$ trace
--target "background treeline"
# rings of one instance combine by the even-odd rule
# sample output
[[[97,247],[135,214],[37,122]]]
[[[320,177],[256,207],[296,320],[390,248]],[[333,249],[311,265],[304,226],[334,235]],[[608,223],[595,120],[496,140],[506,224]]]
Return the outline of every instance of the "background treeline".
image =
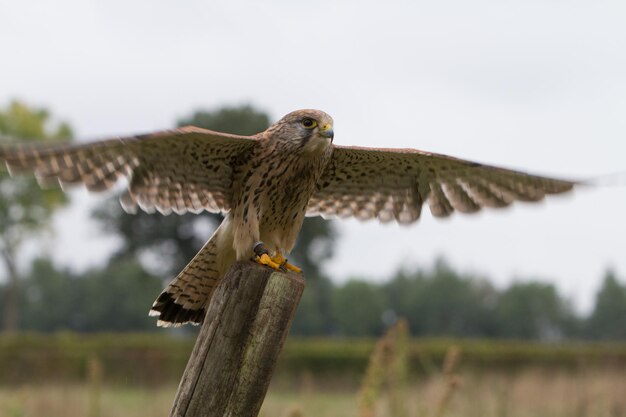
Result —
[[[407,318],[413,336],[450,336],[474,338],[508,338],[553,341],[572,339],[605,340],[626,340],[626,287],[618,282],[613,274],[608,273],[596,298],[595,306],[588,317],[579,317],[551,284],[535,282],[518,282],[499,290],[483,278],[458,273],[443,261],[438,261],[433,268],[399,272],[389,281],[379,284],[356,279],[341,285],[335,285],[322,276],[310,279],[291,331],[292,335],[311,336],[350,336],[365,337],[378,336],[399,317]],[[20,330],[52,332],[64,330],[82,332],[113,331],[157,331],[153,318],[147,317],[147,310],[163,285],[163,279],[147,272],[140,262],[129,259],[113,261],[103,269],[94,269],[78,274],[65,269],[57,269],[49,258],[35,259],[29,273],[22,279],[19,304]],[[0,288],[0,297],[5,298],[5,285]]]
[[[626,340],[626,288],[613,273],[607,272],[591,313],[586,318],[576,314],[569,302],[560,295],[553,285],[530,280],[521,280],[505,288],[496,288],[484,277],[460,273],[441,259],[427,269],[401,270],[383,284],[356,279],[340,285],[332,283],[319,266],[331,255],[338,236],[333,223],[317,218],[309,218],[305,222],[291,260],[305,270],[308,284],[292,328],[292,334],[306,336],[378,336],[399,317],[407,318],[413,336],[443,336],[509,338],[550,341],[576,339],[603,340]],[[220,216],[204,213],[200,215],[166,216],[142,213],[127,216],[113,197],[92,213],[104,232],[118,237],[120,243],[104,267],[91,269],[79,274],[57,264],[45,254],[33,260],[24,268],[17,267],[25,243],[40,238],[55,210],[68,202],[64,194],[55,190],[42,191],[31,177],[10,178],[4,170],[0,170],[0,262],[6,279],[0,282],[0,317],[4,329],[51,332],[62,330],[83,332],[156,330],[154,320],[147,317],[147,311],[162,288],[195,254],[220,221]],[[66,123],[51,124],[49,112],[14,102],[0,110],[0,133],[2,142],[45,141],[69,141],[73,133]],[[263,130],[270,124],[267,114],[250,106],[238,106],[209,111],[198,111],[178,123],[241,134],[253,134]]]

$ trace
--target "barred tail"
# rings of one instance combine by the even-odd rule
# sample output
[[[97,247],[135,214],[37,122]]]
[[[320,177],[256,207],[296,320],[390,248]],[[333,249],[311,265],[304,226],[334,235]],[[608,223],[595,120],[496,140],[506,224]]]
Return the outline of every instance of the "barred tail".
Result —
[[[150,316],[158,316],[157,325],[162,327],[179,326],[187,323],[198,324],[202,323],[211,297],[223,275],[219,272],[218,259],[218,249],[217,245],[218,235],[217,231],[189,263],[158,297],[154,303],[149,313]]]

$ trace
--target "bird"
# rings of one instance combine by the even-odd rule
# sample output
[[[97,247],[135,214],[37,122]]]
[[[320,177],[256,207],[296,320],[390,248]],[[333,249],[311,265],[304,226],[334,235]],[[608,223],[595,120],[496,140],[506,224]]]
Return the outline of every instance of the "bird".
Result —
[[[473,213],[485,207],[502,208],[516,201],[538,202],[546,195],[570,191],[579,182],[540,176],[414,149],[373,148],[334,145],[334,122],[331,116],[320,110],[305,109],[289,113],[264,131],[252,136],[241,136],[189,126],[176,129],[76,145],[0,146],[0,157],[12,175],[32,171],[42,186],[82,184],[89,190],[97,192],[110,189],[123,177],[127,183],[119,201],[126,212],[136,213],[138,209],[165,214],[208,211],[225,215],[224,219],[207,242],[180,273],[168,284],[152,305],[149,314],[157,317],[157,325],[166,327],[202,323],[213,294],[229,267],[236,261],[251,259],[273,269],[301,273],[300,268],[288,262],[287,257],[295,244],[305,216],[321,216],[325,218],[352,218],[411,224],[419,219],[425,205],[434,217],[448,217],[454,212]]]

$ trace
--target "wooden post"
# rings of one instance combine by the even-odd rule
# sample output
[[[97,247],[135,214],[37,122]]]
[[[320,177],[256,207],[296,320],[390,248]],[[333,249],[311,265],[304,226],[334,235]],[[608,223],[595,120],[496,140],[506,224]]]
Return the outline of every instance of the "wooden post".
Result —
[[[305,285],[304,278],[300,274],[279,272],[252,262],[238,262],[232,266],[215,292],[178,389],[170,417],[257,417],[268,388],[277,358],[282,348]]]

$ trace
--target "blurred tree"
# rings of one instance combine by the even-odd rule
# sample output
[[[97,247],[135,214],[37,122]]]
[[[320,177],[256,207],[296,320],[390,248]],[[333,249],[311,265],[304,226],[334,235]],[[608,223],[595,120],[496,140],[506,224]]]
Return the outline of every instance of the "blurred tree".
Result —
[[[543,340],[552,341],[562,339],[568,335],[574,315],[568,304],[563,301],[552,284],[547,284],[535,282],[514,283],[500,295],[495,313],[498,326],[498,336],[509,338]]]
[[[605,276],[603,283],[597,294],[594,308],[585,326],[585,335],[589,338],[607,340],[626,340],[626,286],[619,283],[616,276],[612,271],[608,271]]]
[[[20,307],[23,330],[48,332],[67,330],[82,332],[105,331],[120,331],[155,330],[154,321],[148,317],[146,307],[153,301],[154,293],[161,289],[161,280],[147,273],[136,259],[126,259],[110,264],[105,269],[94,269],[78,275],[66,269],[57,269],[49,258],[40,258],[33,261],[30,272],[22,279],[22,301]]]
[[[307,279],[307,285],[300,302],[289,333],[300,336],[314,336],[336,334],[337,328],[334,318],[334,313],[332,301],[336,289],[330,280],[324,274],[316,274],[305,268],[305,275]],[[300,265],[300,263],[296,261],[296,264]]]
[[[474,277],[462,276],[455,272],[444,260],[439,259],[431,271],[418,270],[414,273],[400,272],[385,286],[385,291],[391,302],[390,306],[397,315],[408,319],[412,335],[433,335],[474,337],[494,335],[494,325],[492,314],[498,293],[484,280]]]
[[[243,105],[239,106],[226,106],[213,111],[200,110],[195,112],[189,117],[180,119],[177,126],[182,126],[191,125],[217,131],[243,135],[252,135],[264,131],[270,124],[270,120],[268,115],[250,105]]]
[[[17,329],[20,321],[18,316],[19,282],[16,258],[22,244],[28,237],[41,232],[48,223],[54,209],[66,203],[66,198],[60,190],[41,190],[34,178],[25,176],[10,178],[6,170],[1,170],[0,178],[0,255],[8,277],[8,285],[4,293],[3,330],[12,331]],[[0,132],[3,144],[14,142],[58,142],[70,140],[72,134],[70,126],[64,122],[51,127],[49,113],[43,109],[32,108],[15,100],[5,108],[0,110]]]
[[[154,319],[148,316],[147,309],[154,300],[154,296],[162,290],[162,280],[147,272],[136,258],[125,258],[109,264],[103,269],[90,271],[82,278],[85,284],[81,313],[77,318],[81,320],[80,325],[82,331],[115,331],[156,330]]]
[[[111,262],[117,262],[129,257],[142,259],[147,270],[168,280],[174,277],[195,255],[222,219],[222,216],[209,213],[163,216],[157,213],[151,214],[140,212],[135,215],[126,215],[116,201],[110,201],[94,212],[94,216],[103,224],[106,230],[123,238],[123,242],[112,258]],[[321,274],[320,265],[324,259],[330,257],[336,235],[332,224],[319,218],[306,218],[296,246],[290,257],[291,261],[304,269],[307,278],[310,282],[320,281],[308,288],[306,307],[296,316],[293,329],[294,333],[313,331],[324,331],[330,327],[330,282]],[[244,135],[252,135],[265,130],[269,125],[269,116],[249,105],[225,107],[212,111],[197,111],[190,116],[179,120],[178,126],[191,125],[214,130]]]
[[[218,215],[204,212],[197,215],[190,213],[182,215],[174,215],[164,216],[158,213],[147,213],[140,211],[133,215],[129,215],[123,212],[118,201],[114,199],[108,199],[93,214],[96,219],[100,221],[106,231],[122,237],[122,244],[114,253],[109,263],[116,263],[129,258],[142,260],[148,270],[159,275],[164,279],[173,278],[193,257],[208,238],[221,219]]]
[[[383,292],[380,287],[363,281],[351,280],[343,286],[335,289],[332,300],[333,310],[338,326],[339,334],[347,336],[378,336],[382,334],[384,328],[383,319],[383,314],[387,307],[388,303]]]
[[[336,330],[334,325],[333,316],[332,298],[334,289],[332,282],[323,272],[321,266],[325,260],[329,259],[332,255],[337,235],[333,222],[317,217],[306,218],[295,247],[290,257],[293,263],[301,267],[307,279],[307,286],[293,321],[291,331],[294,335],[309,335],[332,334]]]
[[[22,300],[20,304],[21,324],[21,329],[31,331],[80,330],[80,312],[84,303],[84,282],[74,275],[68,269],[57,269],[50,258],[39,258],[33,260],[29,273],[25,275],[21,281],[22,285]]]

